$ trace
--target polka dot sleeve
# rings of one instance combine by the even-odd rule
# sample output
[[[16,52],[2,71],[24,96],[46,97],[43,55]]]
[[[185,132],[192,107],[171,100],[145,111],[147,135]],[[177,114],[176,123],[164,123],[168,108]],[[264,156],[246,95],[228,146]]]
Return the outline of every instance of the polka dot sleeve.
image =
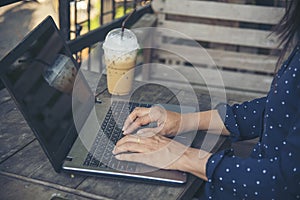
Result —
[[[207,170],[208,184],[206,184],[206,195],[209,197],[215,197],[212,199],[274,199],[295,199],[300,198],[300,190],[299,192],[300,184],[300,150],[299,146],[291,146],[293,145],[286,140],[286,145],[282,147],[281,154],[269,158],[257,159],[252,157],[246,158],[235,157],[232,151],[229,150],[220,152],[212,156],[207,163]],[[297,141],[300,141],[300,133],[292,135],[291,140],[297,139]]]
[[[271,155],[266,155],[261,158],[253,156],[248,158],[242,158],[234,156],[233,151],[229,150],[222,151],[211,156],[206,166],[207,170],[208,184],[206,184],[206,191],[208,196],[214,196],[214,199],[233,199],[234,196],[240,199],[244,198],[249,199],[300,199],[300,147],[299,143],[300,139],[300,109],[295,113],[295,117],[285,138],[283,139],[275,145],[264,150],[262,145],[258,143],[255,148],[261,151],[272,151]],[[297,107],[300,108],[300,100]]]
[[[232,141],[236,141],[250,139],[257,137],[260,135],[263,129],[263,118],[266,100],[266,97],[245,102],[241,104],[235,104],[231,106],[227,104],[222,104],[217,106],[217,109],[220,115],[223,120],[226,127],[229,130]]]

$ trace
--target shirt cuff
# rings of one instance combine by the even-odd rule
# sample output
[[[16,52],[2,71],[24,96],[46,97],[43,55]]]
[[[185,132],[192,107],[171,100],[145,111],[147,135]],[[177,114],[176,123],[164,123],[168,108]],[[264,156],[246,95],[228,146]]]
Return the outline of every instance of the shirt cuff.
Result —
[[[233,153],[233,149],[226,149],[211,155],[207,162],[206,167],[206,175],[208,179],[208,182],[211,182],[213,178],[213,175],[215,170],[218,166],[224,157],[225,156],[231,156],[235,153]]]
[[[235,142],[240,140],[240,133],[238,125],[235,118],[234,114],[230,105],[223,103],[219,103],[215,108],[218,112],[226,128],[230,133],[230,135],[229,137],[232,142]]]

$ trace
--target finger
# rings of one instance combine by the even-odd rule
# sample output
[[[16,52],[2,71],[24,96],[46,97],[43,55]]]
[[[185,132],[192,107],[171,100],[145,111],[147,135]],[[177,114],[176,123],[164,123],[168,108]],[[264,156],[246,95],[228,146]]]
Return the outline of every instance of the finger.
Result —
[[[136,108],[130,113],[125,121],[122,129],[123,131],[127,129],[130,124],[137,118],[145,115],[149,113],[149,109],[147,108],[138,107]]]
[[[166,168],[167,169],[164,165],[160,163],[160,161],[156,159],[152,156],[146,153],[133,153],[129,154],[119,154],[115,156],[118,160],[134,162],[145,164],[151,166],[158,168],[162,168],[162,169]],[[146,172],[150,172],[146,169],[142,170],[142,171]]]
[[[148,152],[148,147],[147,149],[146,145],[134,142],[126,142],[128,143],[124,143],[120,145],[115,146],[114,151],[113,149],[113,154],[119,154],[128,152],[141,153]]]
[[[146,115],[138,118],[127,127],[128,128],[124,130],[123,134],[126,134],[124,135],[132,133],[137,129],[142,126],[145,125],[149,124],[151,121],[151,119],[149,115]]]
[[[137,117],[137,113],[134,111],[130,113],[126,119],[123,125],[122,131],[125,131],[128,127]]]
[[[145,157],[143,153],[132,153],[130,154],[119,154],[115,156],[116,159],[121,160],[135,162],[143,163],[146,164],[146,162]]]
[[[122,145],[122,144],[131,142],[132,143],[141,143],[143,142],[143,138],[141,136],[133,135],[126,135],[126,136],[122,138],[116,143],[116,147]]]
[[[137,131],[136,135],[146,137],[150,137],[161,133],[162,127],[157,127],[153,128],[145,128],[141,129],[138,131]]]

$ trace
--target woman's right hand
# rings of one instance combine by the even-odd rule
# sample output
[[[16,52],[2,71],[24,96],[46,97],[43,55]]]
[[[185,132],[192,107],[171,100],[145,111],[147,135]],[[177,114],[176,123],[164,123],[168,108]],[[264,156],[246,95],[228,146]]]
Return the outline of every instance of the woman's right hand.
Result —
[[[125,122],[122,130],[124,135],[130,134],[137,130],[139,128],[150,123],[155,122],[157,123],[157,126],[153,128],[145,128],[141,129],[136,133],[141,134],[143,134],[149,132],[166,136],[174,136],[179,133],[183,130],[181,127],[182,116],[180,113],[168,111],[163,108],[159,106],[154,106],[150,108],[139,107],[135,108],[127,118]]]

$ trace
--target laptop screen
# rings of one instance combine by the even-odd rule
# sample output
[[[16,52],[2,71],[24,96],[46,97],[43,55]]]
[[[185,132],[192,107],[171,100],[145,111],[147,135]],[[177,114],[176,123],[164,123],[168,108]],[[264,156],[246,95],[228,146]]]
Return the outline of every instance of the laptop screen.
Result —
[[[72,90],[74,79],[78,71],[77,63],[71,58],[71,54],[60,35],[51,17],[48,17],[35,29],[12,51],[1,61],[1,77],[4,83],[14,98],[23,115],[38,139],[54,167],[56,171],[59,171],[62,162],[77,136],[74,124],[72,110]]]

